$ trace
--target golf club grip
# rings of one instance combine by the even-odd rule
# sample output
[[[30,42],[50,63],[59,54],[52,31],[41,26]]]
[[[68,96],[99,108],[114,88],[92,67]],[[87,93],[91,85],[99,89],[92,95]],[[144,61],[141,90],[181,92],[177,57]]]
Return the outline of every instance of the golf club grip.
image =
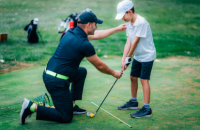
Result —
[[[110,92],[117,81],[119,79],[116,79],[114,83],[110,89],[106,96],[98,108],[96,112],[96,114],[103,103]]]

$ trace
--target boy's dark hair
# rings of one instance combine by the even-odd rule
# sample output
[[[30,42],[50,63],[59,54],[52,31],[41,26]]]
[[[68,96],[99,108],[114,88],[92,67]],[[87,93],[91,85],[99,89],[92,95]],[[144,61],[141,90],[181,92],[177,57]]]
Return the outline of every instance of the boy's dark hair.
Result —
[[[134,6],[130,9],[132,12],[133,14],[135,11]],[[128,13],[128,12],[129,11],[125,12]]]

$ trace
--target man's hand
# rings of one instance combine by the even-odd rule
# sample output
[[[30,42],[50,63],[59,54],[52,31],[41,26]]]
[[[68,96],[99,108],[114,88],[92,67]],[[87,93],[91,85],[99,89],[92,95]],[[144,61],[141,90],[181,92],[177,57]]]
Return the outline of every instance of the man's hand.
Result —
[[[120,79],[123,73],[122,71],[117,71],[115,70],[113,74],[113,78],[114,77],[118,79]]]
[[[117,32],[125,31],[127,27],[126,28],[126,24],[123,24],[119,25],[117,28],[116,26]]]

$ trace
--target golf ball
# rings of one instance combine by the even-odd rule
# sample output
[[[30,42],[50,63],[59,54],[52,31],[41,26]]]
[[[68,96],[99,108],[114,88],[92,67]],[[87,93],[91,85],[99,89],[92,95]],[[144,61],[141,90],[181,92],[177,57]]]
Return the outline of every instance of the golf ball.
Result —
[[[90,113],[90,117],[93,117],[95,115],[91,114]]]

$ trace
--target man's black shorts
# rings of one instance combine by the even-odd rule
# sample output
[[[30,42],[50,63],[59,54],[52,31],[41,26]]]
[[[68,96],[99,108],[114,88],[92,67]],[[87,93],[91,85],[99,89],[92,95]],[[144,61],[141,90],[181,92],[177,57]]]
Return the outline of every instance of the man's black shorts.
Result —
[[[134,59],[132,63],[131,71],[130,76],[137,77],[139,77],[141,79],[145,79],[150,80],[150,77],[153,64],[154,61],[144,62],[140,62]]]

